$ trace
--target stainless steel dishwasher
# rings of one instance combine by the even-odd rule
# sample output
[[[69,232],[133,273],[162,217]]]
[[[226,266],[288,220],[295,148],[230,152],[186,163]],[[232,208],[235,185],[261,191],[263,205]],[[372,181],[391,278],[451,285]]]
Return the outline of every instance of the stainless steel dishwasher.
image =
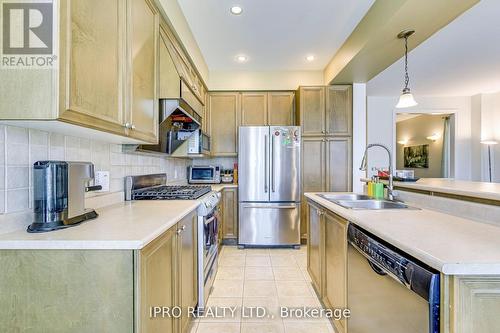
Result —
[[[348,307],[352,313],[348,321],[348,333],[439,333],[440,281],[438,272],[419,262],[403,252],[380,240],[361,229],[351,224],[348,231]]]

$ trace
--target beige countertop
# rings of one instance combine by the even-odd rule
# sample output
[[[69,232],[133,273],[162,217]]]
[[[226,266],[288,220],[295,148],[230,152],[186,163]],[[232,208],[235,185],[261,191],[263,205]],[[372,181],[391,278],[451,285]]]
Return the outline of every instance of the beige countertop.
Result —
[[[200,200],[141,200],[143,201],[122,202],[96,209],[99,215],[97,219],[91,220],[70,228],[46,233],[31,234],[26,232],[27,226],[32,222],[32,213],[24,213],[11,216],[0,219],[1,226],[0,231],[0,249],[140,249],[159,236],[199,206]],[[219,192],[226,188],[237,188],[236,184],[212,184],[212,190]]]
[[[0,234],[0,249],[140,249],[159,236],[184,217],[197,208],[199,204],[199,200],[187,200],[163,201],[157,200],[149,201],[124,202],[105,207],[97,210],[99,217],[76,226],[52,232],[31,234],[26,232],[26,227],[32,222],[26,218],[7,222],[11,224],[11,228],[3,228],[4,232]]]
[[[458,217],[425,209],[417,210],[353,210],[344,208],[318,196],[317,193],[305,193],[306,197],[368,231],[414,257],[447,275],[500,275],[500,227],[481,223]]]
[[[455,195],[472,197],[493,200],[500,200],[500,183],[477,182],[456,180],[452,179],[428,178],[423,178],[415,182],[394,182],[395,186],[426,191],[446,193]]]

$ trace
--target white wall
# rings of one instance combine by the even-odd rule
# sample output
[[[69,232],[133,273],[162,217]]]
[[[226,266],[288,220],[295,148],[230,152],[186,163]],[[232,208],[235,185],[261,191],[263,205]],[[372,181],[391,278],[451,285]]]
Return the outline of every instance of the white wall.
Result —
[[[446,113],[455,113],[455,125],[456,131],[455,135],[454,178],[464,180],[471,180],[471,97],[435,97],[415,96],[420,105],[415,107],[403,110],[394,108],[398,100],[398,96],[390,97],[369,96],[367,108],[367,139],[368,143],[381,143],[387,145],[394,153],[395,139],[395,116],[397,112],[420,113],[447,112]],[[368,167],[369,175],[374,173],[371,169],[374,167],[387,167],[387,157],[383,150],[374,148],[368,155]],[[395,154],[393,154],[393,163],[395,163]]]
[[[186,182],[186,168],[190,161],[183,159],[172,159],[159,155],[151,155],[123,153],[121,145],[108,143],[85,138],[81,138],[20,127],[6,126],[0,125],[0,214],[28,211],[32,209],[33,182],[32,167],[34,162],[42,160],[86,161],[94,163],[95,171],[110,171],[110,192],[96,193],[88,193],[92,196],[124,192],[124,177],[128,175],[135,175],[157,173],[167,173],[167,181],[172,182]]]
[[[353,192],[359,193],[363,193],[363,184],[358,179],[365,177],[365,172],[358,169],[361,164],[367,142],[367,108],[366,83],[353,83],[353,137],[352,141],[353,147],[353,172],[352,176],[353,182]]]
[[[211,71],[208,85],[210,90],[295,90],[301,85],[323,85],[323,78],[322,71],[262,71],[258,72],[254,71]]]

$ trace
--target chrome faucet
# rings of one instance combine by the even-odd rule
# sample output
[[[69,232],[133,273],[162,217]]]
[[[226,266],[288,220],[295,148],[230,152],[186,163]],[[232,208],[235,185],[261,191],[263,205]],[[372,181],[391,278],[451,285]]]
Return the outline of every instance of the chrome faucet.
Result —
[[[387,187],[388,189],[388,199],[390,200],[394,200],[393,174],[392,161],[392,155],[388,147],[382,144],[374,143],[375,144],[370,144],[366,147],[362,161],[359,170],[364,171],[368,170],[367,169],[367,154],[369,149],[373,147],[380,147],[386,150],[388,154],[389,164],[389,183]]]

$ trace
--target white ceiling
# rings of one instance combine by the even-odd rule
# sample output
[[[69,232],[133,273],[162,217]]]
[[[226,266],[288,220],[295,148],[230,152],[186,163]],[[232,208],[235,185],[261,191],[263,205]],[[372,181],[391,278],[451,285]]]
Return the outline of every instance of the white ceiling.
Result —
[[[178,0],[180,6],[196,39],[210,70],[250,70],[254,71],[285,70],[323,70],[335,53],[373,4],[374,0],[359,0],[353,1],[337,0],[191,0]],[[236,4],[244,8],[241,16],[230,15],[230,8]],[[249,60],[243,64],[235,62],[235,57],[240,54],[245,54]],[[304,58],[310,54],[315,55],[316,60],[308,63]]]
[[[486,93],[500,91],[500,0],[483,0],[413,50],[409,55],[410,87],[414,95],[443,96],[470,96],[480,93]],[[403,58],[368,82],[367,93],[371,96],[391,96],[398,95],[403,87]]]

